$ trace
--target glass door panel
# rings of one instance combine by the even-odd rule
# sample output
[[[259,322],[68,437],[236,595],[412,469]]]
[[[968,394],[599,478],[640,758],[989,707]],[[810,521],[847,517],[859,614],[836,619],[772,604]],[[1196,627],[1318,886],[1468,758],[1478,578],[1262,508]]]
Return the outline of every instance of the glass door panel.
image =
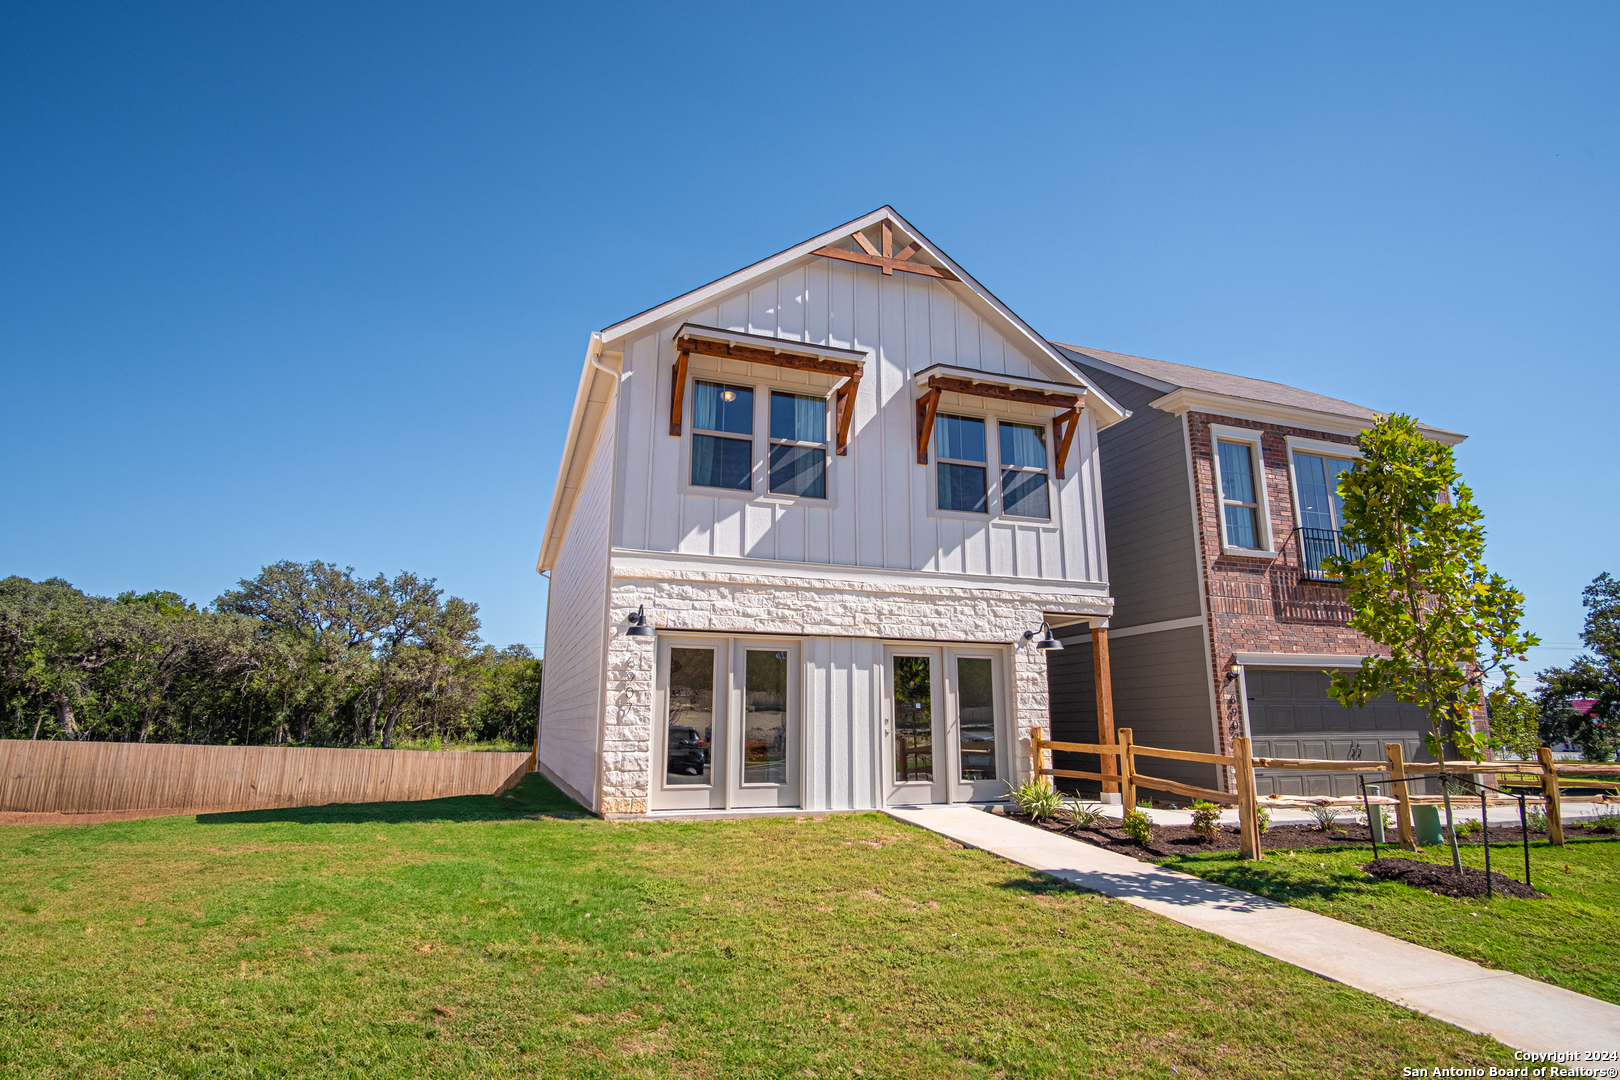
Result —
[[[658,642],[659,658],[655,684],[662,715],[654,734],[654,780],[650,794],[653,809],[712,809],[726,806],[725,777],[726,743],[725,725],[726,699],[725,649],[718,643],[668,639]]]
[[[949,753],[942,737],[943,716],[942,653],[938,648],[890,648],[886,650],[887,674],[883,706],[884,766],[888,776],[887,797],[891,805],[945,802],[950,778]]]
[[[1002,771],[1006,764],[1002,751],[1003,687],[1001,679],[1001,660],[997,656],[964,654],[957,650],[947,650],[946,659],[952,682],[950,693],[952,710],[948,730],[951,759],[951,801],[987,801],[1004,796],[1008,787],[1002,780]]]
[[[787,651],[747,650],[745,668],[743,780],[744,785],[760,784],[785,785],[788,781]]]

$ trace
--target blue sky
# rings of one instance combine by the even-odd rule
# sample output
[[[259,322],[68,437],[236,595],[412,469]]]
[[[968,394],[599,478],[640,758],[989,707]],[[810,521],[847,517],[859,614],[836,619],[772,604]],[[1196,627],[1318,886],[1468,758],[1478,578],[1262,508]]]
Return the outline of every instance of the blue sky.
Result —
[[[888,202],[1048,337],[1284,381],[1470,433],[1459,458],[1488,515],[1491,564],[1526,590],[1530,627],[1549,641],[1532,666],[1567,660],[1579,635],[1581,586],[1616,560],[1617,228],[1620,9],[1610,5],[771,5],[55,4],[12,2],[0,10],[0,573],[63,577],[94,593],[169,587],[203,602],[271,560],[324,558],[369,572],[412,568],[481,605],[488,641],[540,643],[546,592],[533,567],[587,333]]]

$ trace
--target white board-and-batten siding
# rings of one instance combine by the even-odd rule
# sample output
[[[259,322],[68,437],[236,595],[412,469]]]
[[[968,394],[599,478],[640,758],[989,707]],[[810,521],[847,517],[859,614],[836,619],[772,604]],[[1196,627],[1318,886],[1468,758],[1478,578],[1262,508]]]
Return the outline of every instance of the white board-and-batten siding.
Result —
[[[888,278],[875,268],[817,258],[608,347],[622,350],[623,381],[616,406],[620,431],[613,546],[646,552],[1080,582],[1106,582],[1094,417],[1086,409],[1066,462],[1066,480],[1050,475],[1053,517],[1049,523],[935,512],[934,468],[917,465],[913,376],[926,367],[942,364],[1047,381],[1055,375],[942,282],[901,272]],[[866,352],[869,357],[860,383],[847,457],[829,453],[828,500],[772,499],[757,482],[753,494],[715,494],[686,484],[692,408],[688,397],[683,438],[668,435],[676,331],[683,322]],[[825,396],[839,380],[829,376],[693,355],[692,372]],[[940,410],[1046,424],[1053,411],[1015,403],[946,394]],[[1049,457],[1057,449],[1048,431]]]
[[[605,696],[606,643],[609,631],[609,566],[616,416],[611,410],[601,428],[551,577],[546,620],[546,649],[540,734],[540,762],[596,809],[598,753]]]

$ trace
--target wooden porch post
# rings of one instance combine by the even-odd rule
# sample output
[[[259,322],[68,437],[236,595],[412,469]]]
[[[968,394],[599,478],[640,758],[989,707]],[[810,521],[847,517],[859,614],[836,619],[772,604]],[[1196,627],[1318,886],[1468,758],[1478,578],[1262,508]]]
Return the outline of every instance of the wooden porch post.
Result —
[[[1110,659],[1108,643],[1108,628],[1106,623],[1093,623],[1091,632],[1094,666],[1094,684],[1096,699],[1098,727],[1097,742],[1101,744],[1112,744],[1117,743],[1112,700]],[[1119,762],[1114,755],[1102,755],[1101,772],[1109,776],[1117,775]],[[1121,791],[1118,783],[1105,781],[1102,785],[1102,791],[1110,793]]]

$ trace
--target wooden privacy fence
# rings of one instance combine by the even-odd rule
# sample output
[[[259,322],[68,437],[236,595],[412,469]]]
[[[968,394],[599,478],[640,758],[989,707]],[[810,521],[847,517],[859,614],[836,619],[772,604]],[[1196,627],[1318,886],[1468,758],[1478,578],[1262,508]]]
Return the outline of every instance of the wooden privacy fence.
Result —
[[[1441,776],[1438,762],[1404,762],[1401,742],[1385,743],[1386,759],[1383,763],[1349,761],[1266,758],[1253,758],[1250,738],[1236,737],[1232,756],[1149,747],[1135,744],[1132,728],[1119,728],[1116,743],[1100,744],[1045,740],[1038,726],[1031,731],[1032,775],[1092,780],[1119,786],[1125,808],[1136,806],[1136,788],[1144,787],[1239,808],[1241,853],[1244,858],[1261,858],[1259,815],[1261,805],[1254,779],[1255,768],[1295,770],[1385,773],[1397,781]],[[1564,845],[1561,786],[1583,776],[1620,776],[1620,766],[1555,762],[1550,749],[1542,747],[1538,763],[1447,761],[1444,766],[1454,774],[1504,774],[1536,777],[1542,787],[1551,844]],[[1237,792],[1214,790],[1141,773],[1136,766],[1139,757],[1197,762],[1233,768]],[[1406,782],[1391,783],[1400,843],[1406,850],[1417,850],[1410,806],[1415,802],[1434,801],[1436,796],[1410,796]],[[1103,773],[1045,767],[1043,754],[1047,750],[1100,755]]]
[[[532,753],[384,750],[0,740],[0,813],[123,814],[133,816],[392,801],[413,801],[473,794],[497,794],[515,785],[532,767]]]

